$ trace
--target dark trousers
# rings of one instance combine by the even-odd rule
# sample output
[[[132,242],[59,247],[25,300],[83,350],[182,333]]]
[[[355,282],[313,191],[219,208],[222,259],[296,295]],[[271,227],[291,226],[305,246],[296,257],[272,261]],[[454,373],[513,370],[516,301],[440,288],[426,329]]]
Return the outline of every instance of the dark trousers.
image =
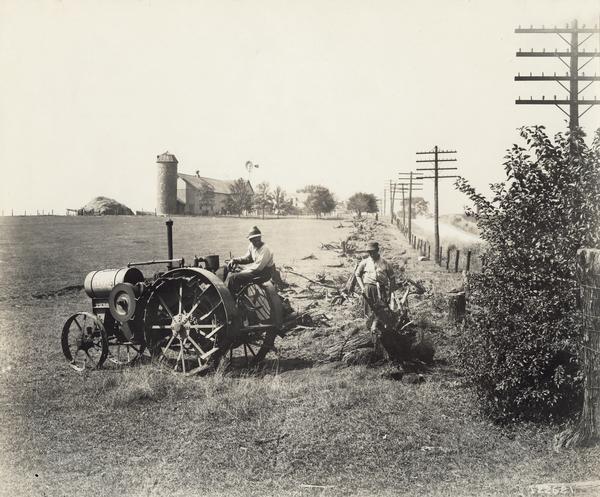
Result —
[[[226,275],[225,283],[232,295],[237,294],[241,288],[247,284],[254,282],[255,283],[263,283],[269,281],[272,276],[274,267],[272,266],[259,271],[253,271],[231,272]]]
[[[366,317],[371,316],[375,311],[378,306],[385,306],[388,300],[387,293],[387,289],[384,287],[380,287],[380,291],[378,292],[377,286],[373,284],[365,284],[365,293],[363,296],[364,312]]]

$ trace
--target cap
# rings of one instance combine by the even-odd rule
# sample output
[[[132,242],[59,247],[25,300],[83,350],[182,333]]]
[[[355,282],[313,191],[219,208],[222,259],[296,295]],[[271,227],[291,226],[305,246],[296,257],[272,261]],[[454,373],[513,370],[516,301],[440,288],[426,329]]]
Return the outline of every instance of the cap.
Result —
[[[263,236],[262,235],[262,234],[258,227],[257,226],[253,226],[249,232],[247,236],[248,239],[250,239]]]
[[[365,252],[378,251],[379,251],[379,246],[378,242],[370,241],[372,242],[369,242],[364,250]]]

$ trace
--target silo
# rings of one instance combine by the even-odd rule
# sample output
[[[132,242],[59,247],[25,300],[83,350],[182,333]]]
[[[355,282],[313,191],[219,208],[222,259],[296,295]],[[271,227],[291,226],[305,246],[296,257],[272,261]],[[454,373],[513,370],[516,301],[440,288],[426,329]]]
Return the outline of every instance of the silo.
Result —
[[[175,214],[177,205],[177,168],[178,162],[175,156],[167,151],[157,156],[157,161],[158,166],[157,173],[157,214]]]

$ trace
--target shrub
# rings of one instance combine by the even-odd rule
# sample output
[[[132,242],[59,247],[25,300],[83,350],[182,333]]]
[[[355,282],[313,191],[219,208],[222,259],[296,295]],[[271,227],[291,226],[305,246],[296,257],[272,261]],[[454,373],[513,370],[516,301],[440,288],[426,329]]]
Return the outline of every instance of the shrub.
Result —
[[[555,420],[571,413],[581,392],[581,376],[578,363],[578,348],[581,330],[576,304],[575,253],[581,246],[598,247],[600,234],[600,129],[591,147],[585,145],[582,132],[567,135],[557,134],[552,142],[546,135],[543,126],[521,129],[521,135],[527,142],[528,150],[514,144],[505,161],[506,181],[491,185],[494,195],[491,201],[479,194],[462,178],[456,186],[473,200],[477,212],[468,212],[476,217],[485,246],[481,273],[472,275],[468,285],[470,308],[460,346],[460,359],[467,377],[476,388],[485,410],[499,420],[526,419]]]

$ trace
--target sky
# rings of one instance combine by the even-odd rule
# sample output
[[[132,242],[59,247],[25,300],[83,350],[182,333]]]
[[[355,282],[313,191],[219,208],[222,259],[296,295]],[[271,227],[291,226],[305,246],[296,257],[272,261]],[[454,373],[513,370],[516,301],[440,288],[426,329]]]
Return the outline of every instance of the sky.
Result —
[[[458,172],[485,194],[489,183],[503,180],[503,157],[512,143],[519,142],[517,127],[543,123],[552,134],[567,129],[566,116],[553,106],[514,105],[517,97],[565,95],[557,83],[514,82],[515,74],[566,71],[558,59],[516,58],[516,50],[564,48],[564,42],[556,35],[514,34],[516,26],[562,26],[574,19],[590,27],[600,21],[600,0],[431,0],[427,1],[287,0],[145,0],[64,1],[0,0],[0,209],[6,214],[81,207],[96,195],[112,197],[135,209],[154,210],[156,193],[156,155],[168,150],[178,156],[180,172],[224,179],[247,177],[246,161],[259,164],[250,177],[253,184],[264,180],[292,192],[307,184],[324,184],[341,200],[360,190],[382,197],[384,186],[400,172],[417,168],[415,152],[432,150],[435,145],[456,151]],[[452,180],[443,180],[440,191],[440,213],[460,212],[468,201],[452,187]],[[580,123],[590,136],[600,125],[600,105],[587,112]],[[582,96],[600,96],[600,83],[594,83]],[[586,66],[586,74],[600,73],[599,59]],[[600,48],[597,35],[585,44],[587,51]],[[431,180],[422,193],[431,201]]]

